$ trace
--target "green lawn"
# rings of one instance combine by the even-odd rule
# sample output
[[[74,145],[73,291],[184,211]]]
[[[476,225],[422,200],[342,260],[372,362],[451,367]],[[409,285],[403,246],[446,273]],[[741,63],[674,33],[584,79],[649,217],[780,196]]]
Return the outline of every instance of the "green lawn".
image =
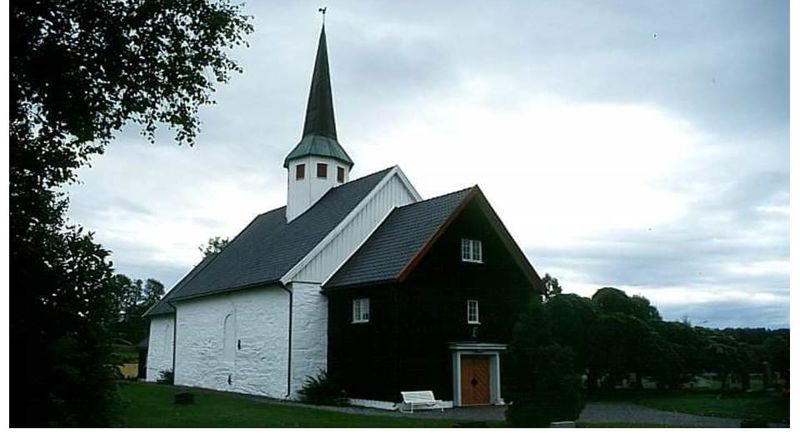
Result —
[[[759,393],[740,393],[721,395],[710,393],[684,392],[677,392],[672,394],[642,396],[632,399],[635,403],[652,408],[698,415],[719,417],[734,418],[745,420],[759,420],[771,422],[789,422],[789,399],[775,394]]]
[[[448,420],[360,415],[313,409],[277,403],[267,403],[235,395],[195,390],[195,403],[190,405],[174,405],[174,395],[177,388],[165,385],[134,383],[122,383],[121,394],[125,402],[124,419],[120,426],[129,427],[452,427],[459,422]]]

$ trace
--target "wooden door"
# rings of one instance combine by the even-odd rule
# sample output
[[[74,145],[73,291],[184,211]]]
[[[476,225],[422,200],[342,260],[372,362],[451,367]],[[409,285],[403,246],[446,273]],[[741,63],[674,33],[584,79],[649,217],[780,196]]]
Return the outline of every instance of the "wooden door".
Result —
[[[489,358],[485,356],[461,356],[461,405],[486,405],[490,404],[490,387],[489,364]]]

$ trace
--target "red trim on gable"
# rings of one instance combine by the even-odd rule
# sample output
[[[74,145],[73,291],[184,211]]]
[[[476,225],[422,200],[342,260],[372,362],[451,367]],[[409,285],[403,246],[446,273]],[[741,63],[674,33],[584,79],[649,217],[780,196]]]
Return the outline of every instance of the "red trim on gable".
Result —
[[[490,224],[500,237],[514,260],[523,272],[533,287],[542,294],[544,291],[544,284],[538,274],[514,240],[478,186],[475,185],[448,217],[430,237],[423,246],[406,265],[395,278],[395,282],[403,282],[450,226],[459,216],[464,209],[473,199],[478,201],[478,205],[484,212]]]

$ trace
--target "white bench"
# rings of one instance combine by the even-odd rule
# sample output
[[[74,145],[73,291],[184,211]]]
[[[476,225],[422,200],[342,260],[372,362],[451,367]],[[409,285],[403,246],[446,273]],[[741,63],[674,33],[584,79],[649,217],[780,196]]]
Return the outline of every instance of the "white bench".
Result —
[[[401,393],[403,401],[397,406],[401,413],[407,411],[404,409],[409,409],[412,414],[415,408],[432,409],[439,409],[443,413],[445,405],[443,401],[435,399],[432,391],[409,391]]]

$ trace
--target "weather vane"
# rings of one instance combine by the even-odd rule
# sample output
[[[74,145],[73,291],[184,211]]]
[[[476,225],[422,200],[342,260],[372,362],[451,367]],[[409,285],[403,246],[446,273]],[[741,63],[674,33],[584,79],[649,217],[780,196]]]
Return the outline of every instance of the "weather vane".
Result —
[[[327,9],[327,6],[323,6],[325,7],[321,7],[317,10],[322,14],[322,22],[324,26],[325,21],[325,17]]]

